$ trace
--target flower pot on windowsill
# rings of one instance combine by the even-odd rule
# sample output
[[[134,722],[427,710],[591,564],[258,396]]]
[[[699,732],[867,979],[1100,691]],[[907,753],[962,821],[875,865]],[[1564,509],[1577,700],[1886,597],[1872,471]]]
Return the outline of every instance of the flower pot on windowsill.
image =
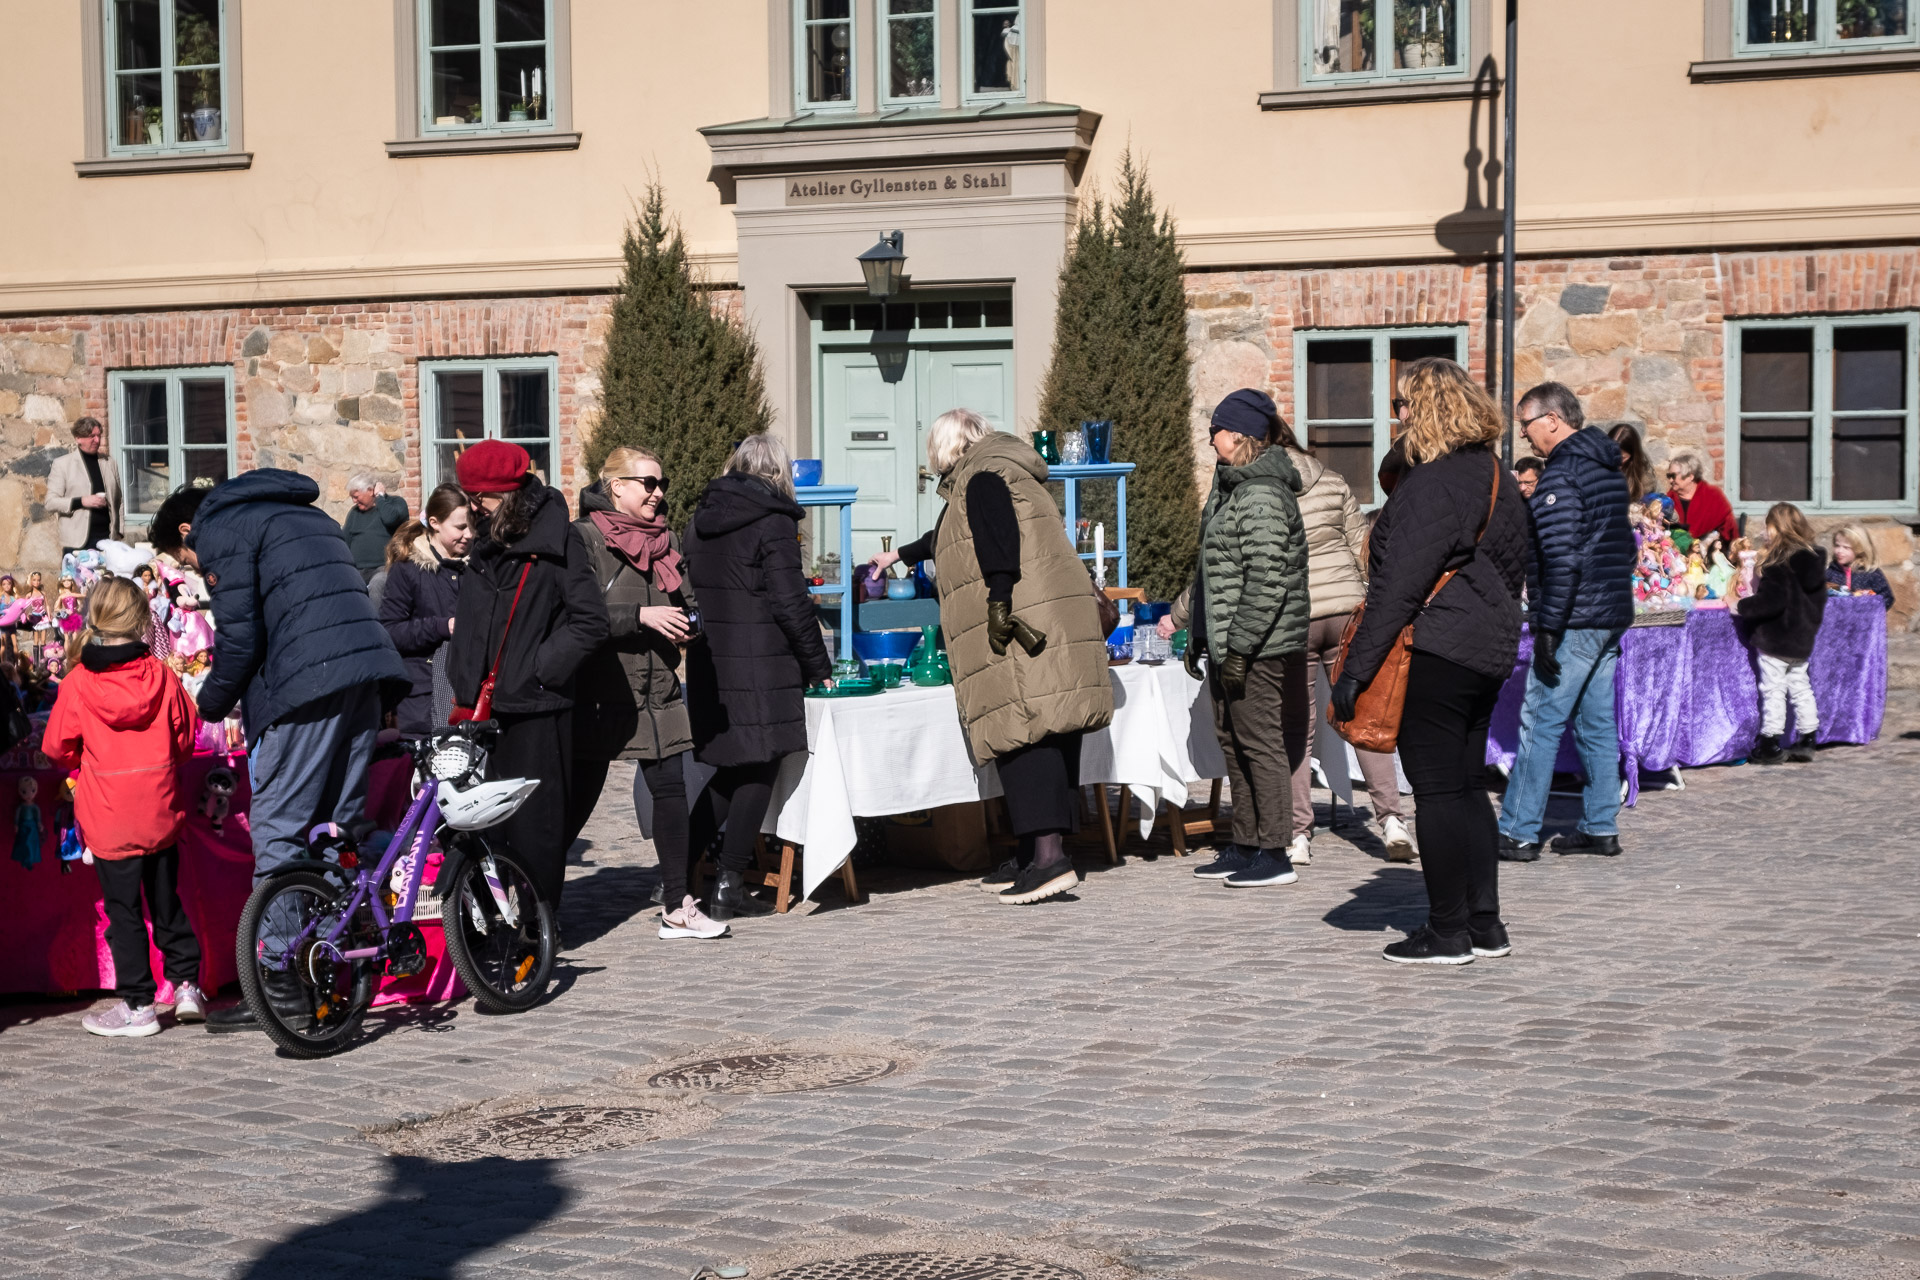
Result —
[[[151,123],[145,126],[149,145],[159,146],[164,144],[164,130],[161,124]]]
[[[209,106],[203,105],[195,108],[190,115],[194,136],[197,141],[217,140],[221,135],[221,110]]]
[[[509,112],[508,118],[509,122],[525,122],[529,119],[527,111],[522,110],[514,110]]]

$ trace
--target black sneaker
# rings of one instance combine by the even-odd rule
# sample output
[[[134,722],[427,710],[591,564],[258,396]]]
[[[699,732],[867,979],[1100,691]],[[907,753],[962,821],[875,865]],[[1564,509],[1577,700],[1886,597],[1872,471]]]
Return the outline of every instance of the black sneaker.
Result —
[[[1541,842],[1520,842],[1502,833],[1499,837],[1498,858],[1503,861],[1518,862],[1530,862],[1538,860],[1541,850]]]
[[[1577,854],[1588,854],[1607,857],[1618,857],[1622,851],[1617,834],[1595,835],[1577,831],[1571,834],[1555,837],[1550,844],[1555,852],[1562,855]]]
[[[1801,763],[1814,763],[1816,746],[1814,733],[1802,733],[1785,750],[1785,759],[1790,762]]]
[[[1512,948],[1503,923],[1497,923],[1484,931],[1477,931],[1469,928],[1472,956],[1483,958],[1496,958],[1505,957],[1511,954]]]
[[[1443,938],[1427,926],[1422,926],[1400,942],[1392,944],[1383,949],[1383,957],[1391,962],[1407,964],[1463,965],[1472,963],[1476,956],[1466,935],[1451,939]]]
[[[1196,867],[1192,873],[1199,878],[1224,879],[1245,869],[1253,860],[1253,855],[1237,845],[1231,844],[1217,850],[1214,860]]]
[[[1066,892],[1078,885],[1078,874],[1070,861],[1062,860],[1044,865],[1033,864],[1020,869],[1014,882],[998,895],[999,901],[1009,905],[1025,905],[1039,902]]]
[[[1284,849],[1261,849],[1245,868],[1226,877],[1224,883],[1231,887],[1261,887],[1290,884],[1297,880],[1298,876],[1289,857]]]
[[[1747,757],[1749,763],[1759,765],[1778,765],[1786,762],[1788,757],[1781,747],[1780,736],[1763,734],[1758,737],[1754,748]]]
[[[1018,878],[1019,866],[1017,858],[1009,858],[981,879],[980,884],[983,889],[998,892],[1012,886]]]

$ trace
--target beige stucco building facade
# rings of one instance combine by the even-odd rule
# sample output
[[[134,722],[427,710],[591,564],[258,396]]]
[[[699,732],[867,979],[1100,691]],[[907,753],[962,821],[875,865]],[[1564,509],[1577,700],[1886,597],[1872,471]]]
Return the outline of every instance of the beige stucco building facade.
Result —
[[[1238,385],[1262,386],[1343,471],[1363,477],[1386,436],[1393,362],[1440,349],[1493,378],[1504,8],[1483,0],[1213,0],[1176,9],[1124,0],[715,0],[695,6],[589,0],[338,0],[323,7],[238,0],[9,4],[0,17],[18,94],[40,122],[0,140],[7,183],[0,275],[0,565],[51,563],[59,549],[40,502],[47,468],[80,415],[103,418],[139,509],[181,480],[276,464],[313,473],[336,504],[352,471],[372,471],[415,502],[478,433],[522,439],[569,490],[597,413],[598,363],[624,223],[649,180],[659,180],[717,299],[760,336],[779,431],[872,499],[858,524],[865,539],[927,518],[915,455],[930,417],[963,399],[1015,431],[1033,422],[1050,347],[1054,283],[1076,213],[1132,149],[1177,220],[1188,262],[1197,415]],[[1825,520],[1872,518],[1892,560],[1904,565],[1920,507],[1915,366],[1920,340],[1920,33],[1906,1],[1753,3],[1748,0],[1626,0],[1611,6],[1528,5],[1519,37],[1518,384],[1556,376],[1584,395],[1593,419],[1638,423],[1655,457],[1695,447],[1747,513],[1791,497]],[[910,288],[885,306],[864,298],[856,256],[890,230],[902,231]]]

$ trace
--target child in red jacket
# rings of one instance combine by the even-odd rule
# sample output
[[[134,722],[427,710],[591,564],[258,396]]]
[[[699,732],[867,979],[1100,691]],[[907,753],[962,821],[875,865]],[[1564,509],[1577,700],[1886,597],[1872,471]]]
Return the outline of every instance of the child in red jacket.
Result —
[[[108,943],[114,962],[118,1004],[83,1018],[84,1030],[101,1036],[142,1037],[159,1033],[155,984],[149,963],[147,926],[140,909],[143,890],[153,936],[175,990],[174,1016],[178,1022],[204,1020],[206,999],[197,984],[201,953],[177,892],[179,860],[176,838],[187,817],[176,770],[190,756],[196,727],[193,705],[174,673],[151,655],[144,640],[151,616],[145,596],[131,579],[105,578],[90,593],[79,661],[65,680],[44,732],[42,751],[58,768],[81,770],[75,800],[76,823],[94,858],[108,920]]]

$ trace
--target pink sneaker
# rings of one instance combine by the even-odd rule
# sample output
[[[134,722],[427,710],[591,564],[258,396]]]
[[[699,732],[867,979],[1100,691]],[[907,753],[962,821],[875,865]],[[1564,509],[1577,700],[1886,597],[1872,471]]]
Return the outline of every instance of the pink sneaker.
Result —
[[[206,997],[196,983],[188,982],[177,986],[174,993],[173,1016],[177,1023],[204,1022],[206,1017]]]
[[[83,1029],[92,1034],[107,1037],[145,1037],[158,1034],[161,1030],[156,1008],[152,1003],[137,1010],[130,1009],[124,1000],[105,1010],[87,1015],[82,1020]]]
[[[663,939],[689,938],[712,939],[728,935],[730,926],[712,920],[699,910],[695,899],[690,895],[684,897],[681,906],[676,910],[661,917],[659,937]]]

